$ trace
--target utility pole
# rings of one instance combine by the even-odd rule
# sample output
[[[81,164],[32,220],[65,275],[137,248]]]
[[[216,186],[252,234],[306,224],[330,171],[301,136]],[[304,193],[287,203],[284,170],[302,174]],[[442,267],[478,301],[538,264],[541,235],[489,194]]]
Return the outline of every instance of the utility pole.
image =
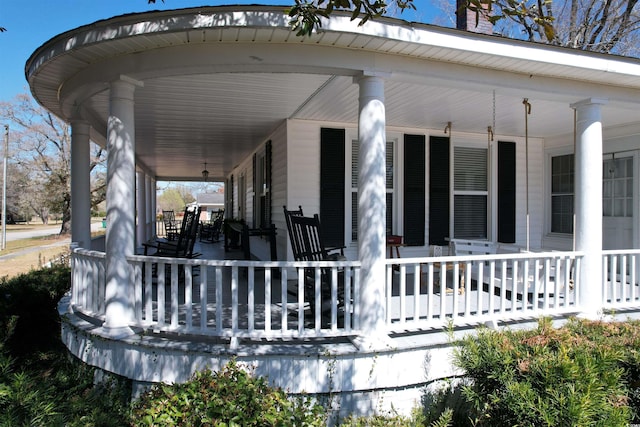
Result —
[[[3,173],[3,185],[2,208],[2,218],[1,222],[2,230],[2,240],[0,250],[5,250],[6,246],[6,223],[7,211],[6,207],[7,179],[8,150],[9,134],[9,125],[5,125],[5,145],[4,150]]]

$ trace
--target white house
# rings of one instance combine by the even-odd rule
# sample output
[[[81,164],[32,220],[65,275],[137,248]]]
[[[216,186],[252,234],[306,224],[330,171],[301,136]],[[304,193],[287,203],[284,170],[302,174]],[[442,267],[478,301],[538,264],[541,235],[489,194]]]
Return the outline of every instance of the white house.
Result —
[[[340,410],[367,413],[390,406],[405,411],[415,404],[425,383],[451,374],[450,349],[441,327],[451,322],[459,332],[489,322],[496,324],[546,315],[596,315],[606,309],[635,310],[640,304],[637,282],[640,198],[640,61],[385,18],[361,26],[338,12],[311,36],[302,39],[291,32],[282,6],[228,6],[133,14],[106,19],[59,35],[36,50],[26,64],[26,76],[37,102],[72,124],[72,194],[74,255],[72,296],[63,305],[63,338],[72,353],[92,365],[131,378],[138,386],[157,381],[183,381],[202,366],[218,367],[234,355],[292,393],[307,392],[334,396]],[[144,257],[135,249],[153,237],[156,180],[199,180],[205,161],[210,181],[225,181],[226,217],[243,218],[252,228],[276,224],[278,261],[240,261]],[[345,246],[346,261],[294,262],[282,206],[320,214],[327,244]],[[89,139],[108,149],[106,252],[90,251]],[[329,322],[309,310],[304,296],[304,266],[332,271]],[[519,253],[431,255],[434,246],[446,246],[452,238],[491,242],[489,253],[506,247]],[[402,258],[387,259],[387,234],[403,235]],[[253,237],[250,247],[258,253],[267,242]],[[153,264],[172,273],[153,278]],[[282,305],[292,286],[299,296]],[[338,281],[346,293],[341,302],[337,295]],[[314,301],[321,299],[319,278]]]

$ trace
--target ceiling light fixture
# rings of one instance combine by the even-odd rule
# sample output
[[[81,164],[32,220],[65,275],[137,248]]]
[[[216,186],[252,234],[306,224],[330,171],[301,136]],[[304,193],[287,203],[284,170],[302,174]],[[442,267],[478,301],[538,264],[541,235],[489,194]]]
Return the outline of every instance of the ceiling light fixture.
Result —
[[[205,161],[204,165],[204,169],[201,173],[203,178],[205,182],[208,180],[209,172],[207,169],[207,164]]]

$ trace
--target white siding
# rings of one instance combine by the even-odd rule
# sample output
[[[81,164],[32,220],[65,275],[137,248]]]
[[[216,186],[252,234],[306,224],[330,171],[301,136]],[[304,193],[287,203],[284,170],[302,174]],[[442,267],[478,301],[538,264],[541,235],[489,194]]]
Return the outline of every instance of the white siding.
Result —
[[[542,246],[542,235],[544,228],[544,209],[545,205],[544,194],[544,156],[543,141],[539,139],[529,138],[529,166],[528,170],[529,178],[527,192],[526,167],[526,141],[522,138],[516,138],[516,244],[522,247],[526,246],[527,234],[526,216],[527,212],[527,194],[528,192],[529,204],[530,248],[539,250]]]
[[[345,128],[347,143],[358,133],[355,125],[348,126],[343,123],[332,123],[297,120],[286,120],[268,137],[272,142],[272,221],[277,227],[277,247],[279,259],[291,259],[288,236],[282,210],[282,205],[294,209],[301,205],[306,215],[319,214],[320,184],[320,129],[324,127]],[[529,138],[529,206],[530,248],[537,249],[542,247],[545,225],[545,210],[548,204],[545,199],[545,156],[544,141],[539,138]],[[494,141],[512,141],[516,143],[516,244],[524,247],[527,241],[526,202],[527,195],[525,137],[496,136]],[[253,199],[252,154],[234,170],[236,188],[240,174],[244,173],[247,179],[247,202],[246,217],[251,225],[253,217]],[[402,256],[416,256],[425,255],[426,247],[402,248]],[[479,141],[487,136],[481,135],[469,134],[457,136],[466,139]],[[494,149],[492,172],[495,181],[497,167],[497,149]],[[347,249],[346,254],[349,259],[355,259],[357,255],[355,247]],[[394,128],[392,133],[400,135],[398,141],[402,143],[403,130]],[[409,129],[406,133],[416,133],[416,129]],[[440,130],[431,130],[435,134],[441,134]],[[425,220],[425,230],[428,223],[428,216]],[[257,149],[264,150],[264,143]],[[429,130],[425,130],[428,142]],[[428,170],[426,184],[428,189]],[[428,193],[425,198],[428,204]],[[348,164],[351,158],[346,158]]]

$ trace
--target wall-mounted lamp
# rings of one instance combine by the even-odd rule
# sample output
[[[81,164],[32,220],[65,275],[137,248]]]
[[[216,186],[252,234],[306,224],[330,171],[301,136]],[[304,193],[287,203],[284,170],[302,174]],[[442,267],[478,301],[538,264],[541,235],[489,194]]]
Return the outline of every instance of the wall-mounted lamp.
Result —
[[[204,165],[204,169],[201,173],[203,178],[205,182],[208,180],[209,172],[206,167],[207,163],[205,161]]]

